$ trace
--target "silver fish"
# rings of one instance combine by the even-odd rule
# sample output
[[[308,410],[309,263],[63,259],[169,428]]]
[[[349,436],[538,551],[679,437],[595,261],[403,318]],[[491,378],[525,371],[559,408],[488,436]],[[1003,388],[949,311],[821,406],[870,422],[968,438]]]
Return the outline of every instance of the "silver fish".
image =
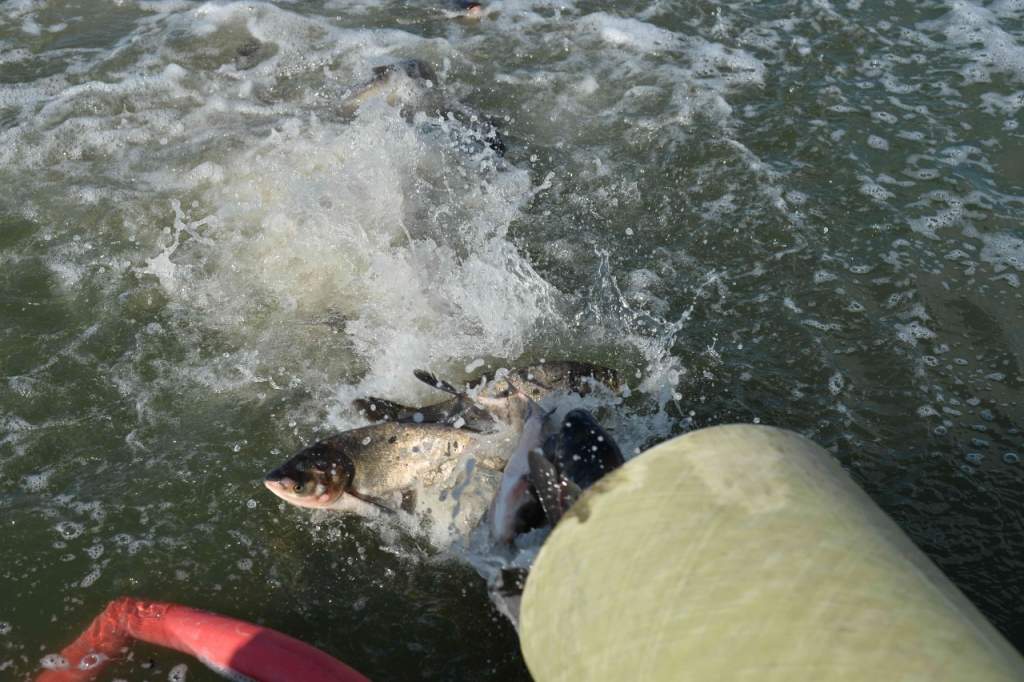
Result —
[[[429,485],[443,481],[451,474],[463,454],[477,442],[479,437],[472,432],[436,424],[411,424],[387,422],[342,432],[304,448],[283,464],[266,475],[264,483],[269,490],[291,504],[302,507],[370,513],[375,509],[392,512],[404,507],[408,512],[415,503],[414,490],[418,485]]]
[[[543,411],[540,405],[525,395],[517,394],[524,405],[522,424],[518,441],[505,467],[500,484],[489,513],[491,536],[497,543],[509,544],[517,533],[524,529],[522,520],[524,512],[537,502],[530,489],[530,453],[541,449],[551,427],[551,413]]]

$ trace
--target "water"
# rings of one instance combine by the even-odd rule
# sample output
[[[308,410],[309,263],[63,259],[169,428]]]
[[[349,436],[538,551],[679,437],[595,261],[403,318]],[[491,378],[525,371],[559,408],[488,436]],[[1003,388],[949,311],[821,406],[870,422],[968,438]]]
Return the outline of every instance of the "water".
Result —
[[[481,581],[465,561],[404,530],[287,508],[260,487],[261,475],[312,438],[360,423],[348,401],[367,392],[411,403],[431,396],[410,371],[423,366],[456,379],[481,360],[496,365],[571,357],[614,366],[629,380],[629,397],[607,418],[628,453],[695,426],[750,420],[793,428],[823,444],[1017,646],[1024,647],[1024,453],[1022,387],[1024,232],[1024,5],[1019,0],[898,2],[492,2],[477,23],[446,17],[447,7],[424,2],[227,3],[19,0],[0,7],[0,511],[5,551],[0,567],[0,669],[6,679],[28,679],[112,598],[124,594],[178,601],[265,623],[315,644],[379,679],[527,679],[511,627],[488,605]],[[502,160],[459,121],[444,122],[376,100],[346,114],[339,103],[379,65],[406,58],[423,59],[440,75],[436,96],[496,119],[509,151]],[[140,646],[114,673],[130,679],[164,679],[186,659]],[[214,679],[192,662],[188,680]]]

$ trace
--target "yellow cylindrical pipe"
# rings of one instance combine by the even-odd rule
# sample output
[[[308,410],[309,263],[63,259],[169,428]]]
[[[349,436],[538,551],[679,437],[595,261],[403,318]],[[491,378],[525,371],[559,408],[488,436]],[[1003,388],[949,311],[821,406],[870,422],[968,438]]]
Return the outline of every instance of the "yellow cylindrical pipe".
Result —
[[[1024,659],[849,477],[826,451],[795,433],[764,426],[732,425],[698,430],[652,448],[590,488],[550,535],[532,568],[521,604],[520,638],[529,669],[538,682],[594,680],[672,680],[702,682],[877,682],[897,680],[995,682],[1024,680]]]

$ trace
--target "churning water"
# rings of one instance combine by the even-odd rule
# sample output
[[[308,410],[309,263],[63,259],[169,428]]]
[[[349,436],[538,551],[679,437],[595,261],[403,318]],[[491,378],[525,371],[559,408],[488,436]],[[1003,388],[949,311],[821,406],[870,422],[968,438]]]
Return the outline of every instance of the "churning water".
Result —
[[[616,367],[629,382],[628,396],[604,418],[629,453],[695,426],[750,420],[792,428],[823,444],[1018,647],[1024,646],[1024,306],[1024,2],[1014,0],[706,2],[509,0],[489,3],[479,21],[456,19],[447,4],[382,0],[199,3],[180,0],[12,0],[0,6],[0,583],[0,677],[25,680],[113,598],[122,594],[178,601],[264,623],[315,644],[378,679],[527,679],[512,629],[487,603],[482,581],[467,563],[411,532],[284,506],[259,485],[263,473],[317,436],[361,423],[349,401],[368,392],[408,403],[432,397],[410,374],[418,366],[458,379],[474,369],[573,357]],[[437,88],[343,104],[377,66],[414,57],[437,70]],[[115,674],[132,679],[166,679],[184,660],[139,646]],[[438,119],[423,101],[456,103],[496,122],[508,149],[499,157],[466,116]],[[213,676],[189,661],[188,680]]]

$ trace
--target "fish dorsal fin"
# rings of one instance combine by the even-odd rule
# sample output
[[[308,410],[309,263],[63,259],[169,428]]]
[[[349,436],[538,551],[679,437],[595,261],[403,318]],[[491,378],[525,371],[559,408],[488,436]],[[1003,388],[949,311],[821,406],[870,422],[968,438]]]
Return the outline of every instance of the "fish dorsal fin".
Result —
[[[391,401],[370,396],[366,398],[359,398],[352,401],[352,405],[367,419],[374,422],[383,421],[396,421],[402,419],[404,415],[415,412],[414,408]]]
[[[425,370],[415,369],[413,372],[417,379],[432,387],[446,392],[458,397],[462,397],[466,394],[449,383],[439,378],[435,375]]]

